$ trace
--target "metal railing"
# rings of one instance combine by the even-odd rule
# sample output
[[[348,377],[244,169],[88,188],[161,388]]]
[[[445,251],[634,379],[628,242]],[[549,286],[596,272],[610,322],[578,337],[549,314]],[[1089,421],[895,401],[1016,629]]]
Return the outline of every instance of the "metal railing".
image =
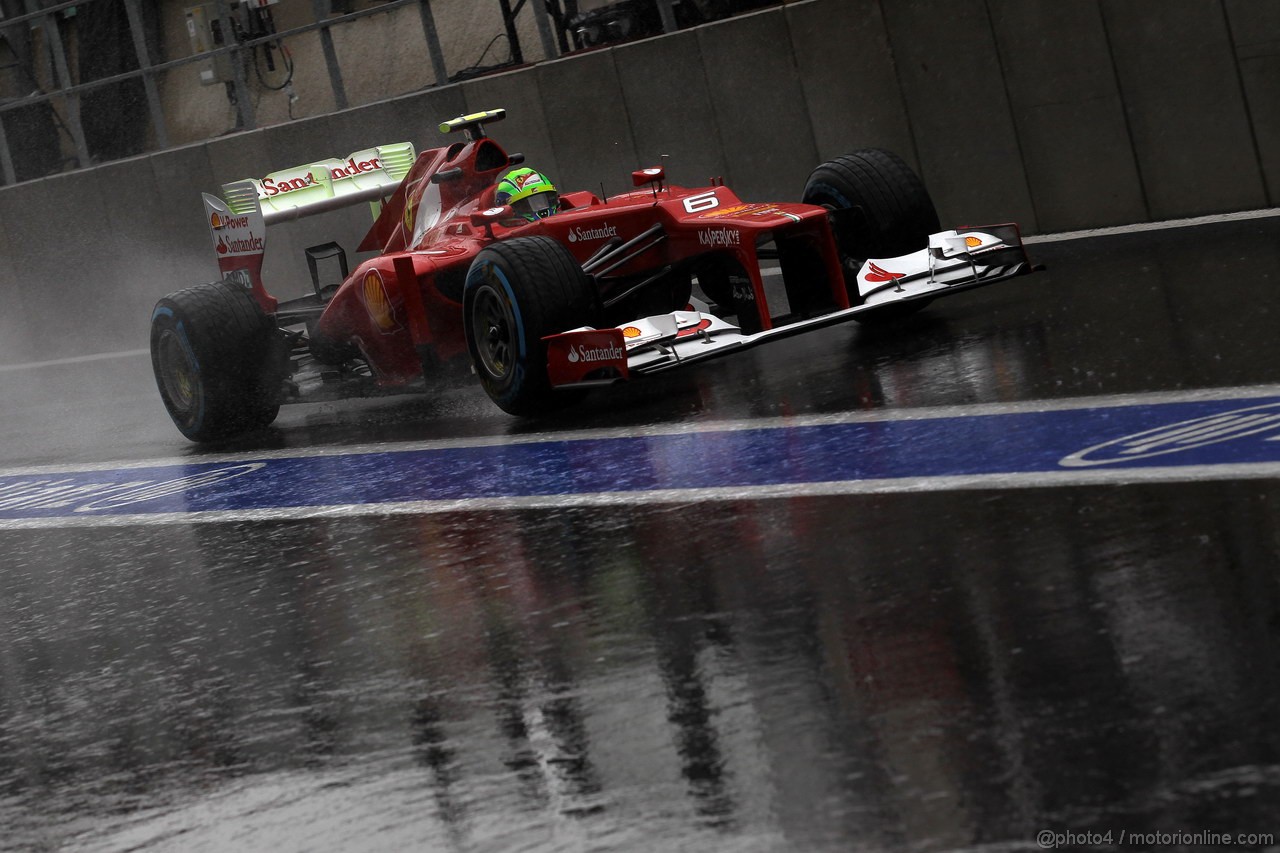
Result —
[[[305,33],[319,30],[337,109],[348,107],[341,69],[332,46],[331,29],[369,16],[386,14],[402,6],[418,5],[425,38],[438,84],[447,81],[443,55],[429,0],[392,0],[373,8],[327,18],[327,0],[312,0],[316,21],[308,25],[249,39],[230,38],[224,46],[166,62],[153,63],[144,34],[139,0],[123,0],[138,65],[137,69],[85,82],[72,81],[56,15],[101,0],[70,0],[39,9],[35,0],[25,0],[27,13],[12,18],[0,19],[0,30],[10,31],[12,27],[38,22],[44,44],[54,68],[56,88],[6,100],[0,104],[0,170],[5,184],[17,183],[17,172],[5,127],[7,115],[36,105],[63,102],[65,115],[55,116],[70,141],[77,167],[85,167],[93,162],[82,124],[80,102],[83,94],[140,78],[144,86],[151,127],[157,148],[169,148],[169,135],[156,80],[174,69],[228,55],[233,77],[232,84],[238,129],[254,129],[257,124],[242,57],[245,52]],[[217,15],[224,33],[237,32],[229,0],[216,0]]]
[[[171,137],[160,94],[159,79],[173,70],[226,57],[231,79],[225,82],[239,131],[259,126],[246,70],[255,50],[279,48],[284,39],[317,32],[335,108],[341,110],[350,107],[345,78],[334,44],[333,30],[371,16],[388,14],[404,7],[416,5],[435,82],[422,89],[451,82],[431,0],[387,0],[373,7],[331,16],[332,0],[312,0],[312,23],[246,38],[229,0],[213,0],[220,32],[227,35],[223,45],[174,60],[155,62],[146,39],[141,0],[122,0],[138,68],[87,81],[73,81],[58,16],[105,0],[68,0],[38,8],[40,0],[23,0],[25,13],[6,18],[0,15],[0,48],[16,33],[24,38],[38,27],[51,69],[43,70],[51,85],[38,85],[33,93],[0,99],[0,177],[6,185],[20,182],[7,129],[21,112],[46,106],[54,126],[61,165],[41,173],[26,169],[23,181],[61,170],[74,161],[74,168],[84,168],[103,158],[95,158],[82,121],[81,99],[88,93],[141,79],[153,143],[129,154],[169,148]],[[500,13],[511,52],[510,65],[525,62],[516,28],[516,18],[528,6],[534,19],[543,56],[549,59],[584,46],[580,33],[571,29],[577,13],[577,0],[498,0],[496,12]],[[707,0],[652,0],[662,33],[681,28],[677,8]],[[761,6],[769,0],[747,0],[746,6]],[[711,0],[729,4],[745,0]]]

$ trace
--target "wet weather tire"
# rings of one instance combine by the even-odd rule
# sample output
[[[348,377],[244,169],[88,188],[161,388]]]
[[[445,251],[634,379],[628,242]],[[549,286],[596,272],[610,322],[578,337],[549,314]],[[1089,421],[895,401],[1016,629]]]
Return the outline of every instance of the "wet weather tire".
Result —
[[[860,304],[856,283],[857,270],[866,259],[902,256],[927,247],[929,235],[941,230],[936,209],[922,181],[901,158],[890,152],[878,149],[863,149],[820,165],[811,173],[804,191],[803,202],[830,209],[833,231],[844,263],[851,304]],[[928,299],[890,305],[858,315],[858,321],[879,323],[899,319],[924,308]]]
[[[936,209],[922,181],[900,157],[879,149],[864,149],[820,165],[810,175],[802,197],[805,203],[825,206],[832,210],[855,209],[857,213],[837,218],[840,223],[836,236],[842,252],[855,259],[892,257],[910,253],[926,247],[929,235],[940,230]]]
[[[577,400],[581,395],[553,390],[547,374],[547,349],[542,337],[585,325],[598,325],[600,309],[594,285],[569,250],[553,239],[541,236],[517,238],[492,244],[479,253],[469,269],[464,291],[464,308],[466,335],[475,370],[486,392],[501,409],[515,415],[543,414]]]
[[[201,442],[219,440],[266,426],[274,420],[280,407],[280,394],[287,362],[287,350],[273,320],[259,306],[250,293],[235,285],[216,283],[192,287],[161,298],[153,312],[150,338],[151,358],[157,385],[165,406],[178,429],[190,440]]]

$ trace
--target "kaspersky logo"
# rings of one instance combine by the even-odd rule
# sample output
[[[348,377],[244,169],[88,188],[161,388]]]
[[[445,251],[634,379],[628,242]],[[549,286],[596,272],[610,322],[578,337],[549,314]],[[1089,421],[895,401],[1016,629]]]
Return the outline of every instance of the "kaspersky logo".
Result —
[[[741,231],[727,228],[701,230],[698,235],[700,244],[706,246],[727,248],[741,246]]]

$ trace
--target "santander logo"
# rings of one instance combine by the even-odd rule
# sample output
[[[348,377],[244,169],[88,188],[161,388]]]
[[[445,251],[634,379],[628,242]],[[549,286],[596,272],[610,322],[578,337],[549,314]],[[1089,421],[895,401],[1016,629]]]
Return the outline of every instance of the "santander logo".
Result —
[[[262,192],[268,197],[304,189],[317,183],[310,174],[289,178],[282,178],[277,173],[263,178],[261,182]],[[379,158],[374,158],[357,162],[354,158],[349,158],[345,165],[336,167],[329,167],[330,178],[335,181],[353,177],[360,174],[382,168]]]
[[[596,347],[589,347],[580,344],[576,347],[571,347],[568,352],[567,360],[572,363],[586,362],[611,361],[625,358],[625,348],[615,345]]]
[[[618,233],[617,227],[609,225],[607,222],[603,222],[596,228],[589,229],[577,226],[569,230],[568,241],[574,243],[581,241],[601,240],[616,237]]]

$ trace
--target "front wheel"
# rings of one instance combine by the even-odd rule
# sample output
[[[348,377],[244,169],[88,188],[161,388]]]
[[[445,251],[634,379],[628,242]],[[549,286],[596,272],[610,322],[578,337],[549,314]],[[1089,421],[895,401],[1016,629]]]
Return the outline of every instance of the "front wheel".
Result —
[[[862,299],[856,285],[856,275],[863,262],[871,258],[888,258],[908,254],[927,247],[929,235],[941,230],[936,208],[922,181],[901,158],[890,152],[878,149],[863,149],[820,165],[810,175],[803,194],[804,203],[825,207],[829,211],[833,232],[845,271],[847,289],[851,304],[860,304]],[[895,321],[915,313],[927,305],[929,300],[915,300],[910,302],[889,304],[857,315],[859,322],[876,324]]]
[[[492,244],[481,251],[471,265],[464,287],[464,311],[466,336],[475,370],[486,392],[501,409],[515,415],[533,415],[551,411],[577,399],[581,395],[553,390],[547,372],[547,349],[543,337],[585,325],[598,326],[601,311],[593,283],[567,248],[549,237],[516,238]]]
[[[162,400],[176,427],[190,440],[201,442],[223,439],[270,424],[279,412],[281,390],[287,363],[287,349],[271,318],[264,313],[248,292],[226,282],[196,286],[166,296],[157,303],[151,320],[150,347],[154,375]]]

